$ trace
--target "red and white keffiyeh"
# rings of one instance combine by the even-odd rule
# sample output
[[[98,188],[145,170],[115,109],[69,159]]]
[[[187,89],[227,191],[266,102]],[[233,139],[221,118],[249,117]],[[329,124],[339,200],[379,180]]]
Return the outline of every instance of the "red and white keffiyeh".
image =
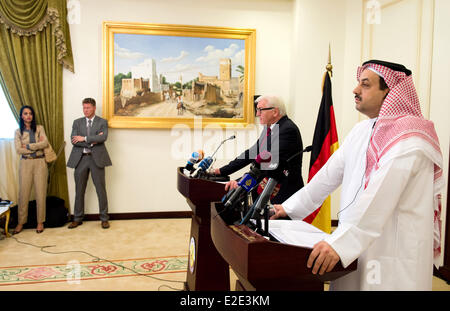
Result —
[[[385,66],[370,62],[358,68],[357,75],[358,82],[362,72],[367,69],[372,70],[384,79],[390,90],[383,103],[373,131],[369,147],[366,154],[367,162],[365,174],[365,188],[368,185],[372,171],[378,169],[378,164],[381,157],[397,143],[412,137],[419,137],[432,147],[436,154],[436,158],[442,159],[442,156],[438,139],[434,126],[432,122],[423,118],[421,111],[419,101],[412,79],[412,75],[407,76],[404,72],[394,70]],[[441,252],[441,190],[443,186],[442,169],[442,161],[435,161],[434,166],[434,251],[435,265],[438,266],[438,262]]]

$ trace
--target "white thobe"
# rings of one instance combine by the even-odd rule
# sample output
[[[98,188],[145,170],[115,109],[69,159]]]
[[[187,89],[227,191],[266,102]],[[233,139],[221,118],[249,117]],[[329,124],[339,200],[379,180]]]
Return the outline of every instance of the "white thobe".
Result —
[[[325,240],[337,252],[344,268],[358,258],[358,269],[332,282],[329,288],[333,290],[432,290],[433,252],[433,186],[434,173],[433,150],[419,138],[411,138],[397,143],[378,161],[379,168],[372,172],[366,189],[364,189],[364,176],[366,165],[366,154],[375,119],[359,122],[349,134],[340,148],[334,153],[323,167],[306,186],[292,196],[282,204],[288,215],[293,219],[303,219],[320,206],[326,197],[341,184],[341,197],[338,228]]]

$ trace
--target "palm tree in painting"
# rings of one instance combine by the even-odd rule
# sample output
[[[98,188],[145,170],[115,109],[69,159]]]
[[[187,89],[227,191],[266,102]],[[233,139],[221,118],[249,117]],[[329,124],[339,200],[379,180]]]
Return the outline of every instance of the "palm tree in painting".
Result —
[[[240,79],[240,83],[242,83],[244,80],[244,75],[245,71],[243,66],[242,65],[238,65],[236,68],[236,71],[240,74],[239,79]]]

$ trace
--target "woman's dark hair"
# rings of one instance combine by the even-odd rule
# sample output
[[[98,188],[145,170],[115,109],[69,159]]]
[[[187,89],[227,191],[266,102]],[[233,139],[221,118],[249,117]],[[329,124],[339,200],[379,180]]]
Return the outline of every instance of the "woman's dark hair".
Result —
[[[33,118],[31,122],[31,128],[35,133],[36,131],[36,122],[35,113],[34,109],[30,106],[25,105],[21,107],[19,115],[20,117],[19,125],[21,133],[22,135],[25,128],[25,124],[23,119],[22,118],[22,114],[24,109],[29,109],[31,112],[33,116]]]

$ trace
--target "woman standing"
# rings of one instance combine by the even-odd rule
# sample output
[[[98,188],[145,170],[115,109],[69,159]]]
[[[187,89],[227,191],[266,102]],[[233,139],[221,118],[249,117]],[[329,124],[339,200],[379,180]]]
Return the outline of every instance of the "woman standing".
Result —
[[[48,171],[47,164],[44,157],[44,150],[48,145],[48,141],[43,126],[36,125],[35,112],[31,106],[22,106],[20,113],[20,128],[15,131],[15,147],[17,152],[21,157],[19,168],[19,183],[18,224],[13,233],[16,234],[22,231],[23,225],[27,222],[28,214],[28,204],[32,186],[34,185],[37,207],[37,225],[36,232],[40,233],[44,231],[44,225],[46,213],[46,205],[47,183]]]

